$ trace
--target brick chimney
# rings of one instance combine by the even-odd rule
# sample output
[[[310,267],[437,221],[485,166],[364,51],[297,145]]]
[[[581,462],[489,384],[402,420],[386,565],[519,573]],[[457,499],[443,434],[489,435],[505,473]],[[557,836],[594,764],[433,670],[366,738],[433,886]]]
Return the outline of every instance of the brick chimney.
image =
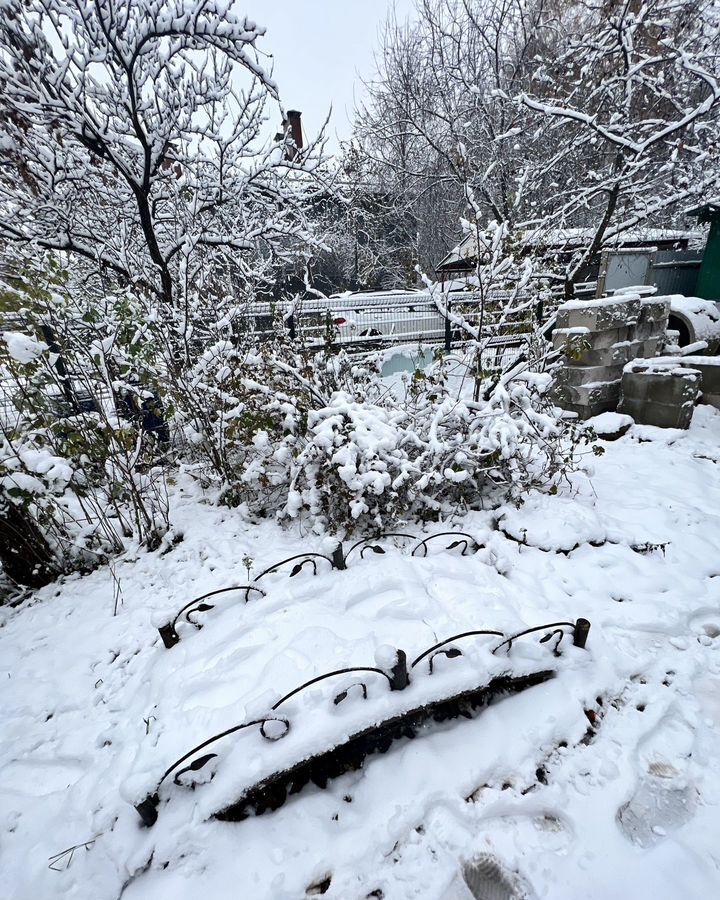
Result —
[[[286,117],[282,125],[286,141],[289,137],[294,142],[294,146],[290,145],[286,145],[286,158],[291,162],[302,148],[303,144],[301,121],[301,112],[296,110],[288,110]]]

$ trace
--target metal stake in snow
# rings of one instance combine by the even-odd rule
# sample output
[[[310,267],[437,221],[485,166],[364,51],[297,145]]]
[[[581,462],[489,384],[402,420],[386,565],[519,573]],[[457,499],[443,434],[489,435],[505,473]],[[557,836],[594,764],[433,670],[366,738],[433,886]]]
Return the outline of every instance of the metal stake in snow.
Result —
[[[392,691],[398,691],[403,690],[409,685],[410,681],[408,673],[406,654],[402,649],[397,650],[395,665],[391,669],[391,676],[390,685]]]
[[[342,542],[339,542],[331,557],[333,568],[337,570],[346,570],[345,556]]]
[[[391,645],[386,644],[378,647],[375,652],[375,660],[378,667],[385,672],[389,682],[391,691],[402,691],[409,685],[410,681],[408,673],[406,653],[402,650],[397,649]]]
[[[370,714],[366,723],[349,735],[344,735],[340,743],[331,743],[277,771],[272,771],[255,783],[248,786],[237,800],[215,814],[221,820],[238,821],[254,811],[256,815],[281,807],[289,793],[295,793],[310,781],[324,789],[328,780],[359,768],[367,756],[377,752],[384,753],[396,739],[415,736],[426,722],[439,722],[459,717],[472,717],[473,711],[485,707],[496,697],[518,692],[548,680],[556,674],[555,667],[534,671],[513,672],[509,661],[510,671],[504,669],[473,686],[462,685],[455,693],[413,706],[410,698],[398,698],[399,712],[379,720]],[[376,666],[352,666],[317,675],[287,693],[274,703],[267,715],[234,726],[201,742],[166,769],[154,791],[134,805],[145,826],[152,826],[157,819],[160,800],[160,789],[168,777],[174,773],[173,782],[179,785],[181,775],[201,769],[218,754],[210,753],[194,758],[196,754],[222,739],[252,726],[259,726],[261,735],[268,741],[278,741],[290,731],[290,718],[278,713],[278,708],[307,688],[337,677],[361,672],[380,675],[387,680],[391,691],[404,691],[410,684],[406,652],[388,644],[379,646],[375,653]],[[504,639],[490,650],[493,657],[503,650],[508,657],[516,641],[542,633],[539,644],[547,644],[555,638],[551,651],[553,657],[561,656],[561,642],[572,633],[574,646],[585,648],[590,626],[588,619],[581,618],[574,621],[554,622],[527,628],[507,636],[498,630],[484,629],[468,631],[448,637],[426,649],[414,659],[411,668],[428,658],[428,677],[433,675],[433,659],[440,654],[452,660],[464,656],[454,644],[464,638],[497,637]],[[354,682],[338,693],[333,700],[335,707],[346,700],[350,689],[360,687],[363,700],[369,699],[365,682]]]
[[[585,648],[588,635],[591,624],[587,619],[583,618],[576,619],[573,636],[573,641],[574,645],[582,649]]]

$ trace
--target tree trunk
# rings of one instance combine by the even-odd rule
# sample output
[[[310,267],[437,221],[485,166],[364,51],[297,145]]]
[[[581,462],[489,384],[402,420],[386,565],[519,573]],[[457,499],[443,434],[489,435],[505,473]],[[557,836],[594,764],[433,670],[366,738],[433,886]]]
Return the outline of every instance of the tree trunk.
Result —
[[[11,580],[21,585],[32,588],[42,587],[56,578],[61,570],[55,555],[36,524],[25,510],[11,503],[7,503],[0,510],[0,561],[4,571]]]

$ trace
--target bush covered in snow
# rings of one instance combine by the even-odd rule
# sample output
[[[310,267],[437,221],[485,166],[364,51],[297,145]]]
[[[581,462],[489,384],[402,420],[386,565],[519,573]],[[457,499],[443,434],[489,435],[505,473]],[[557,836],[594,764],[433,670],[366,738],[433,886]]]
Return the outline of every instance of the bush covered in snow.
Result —
[[[144,427],[148,404],[160,397],[155,390],[161,354],[143,338],[141,299],[126,292],[76,301],[63,284],[64,276],[52,278],[38,267],[33,273],[33,303],[22,309],[18,320],[26,330],[5,331],[0,340],[0,377],[3,387],[2,421],[0,431],[0,501],[12,505],[14,515],[23,515],[30,528],[39,528],[57,569],[89,566],[126,546],[128,539],[150,547],[157,546],[167,526],[162,437]]]
[[[191,343],[181,341],[174,330],[173,311],[160,309],[128,290],[76,304],[65,290],[53,290],[26,312],[27,331],[4,335],[4,374],[12,382],[18,418],[4,428],[2,492],[32,515],[66,565],[87,564],[87,551],[104,554],[122,549],[128,539],[156,547],[169,525],[165,480],[172,467],[186,466],[216,498],[252,517],[276,517],[287,522],[301,520],[318,532],[378,531],[408,520],[427,521],[510,498],[519,502],[530,486],[551,489],[573,464],[576,436],[557,421],[546,398],[547,376],[484,377],[478,394],[475,376],[461,378],[441,358],[426,372],[418,370],[399,387],[380,379],[377,360],[356,361],[328,345],[320,349],[290,341],[280,319],[272,337],[238,333],[231,316],[218,312],[216,323],[208,322],[204,337]]]
[[[547,377],[524,374],[508,381],[486,378],[480,402],[466,397],[463,382],[449,376],[447,365],[440,359],[428,372],[416,371],[399,394],[382,381],[372,364],[358,364],[345,355],[292,347],[279,332],[274,341],[242,347],[230,340],[219,341],[206,350],[171,400],[186,439],[186,454],[195,459],[208,482],[216,483],[225,502],[241,506],[251,515],[275,515],[286,520],[304,518],[318,530],[379,530],[411,518],[428,520],[509,497],[518,500],[530,486],[551,488],[573,464],[574,441],[566,428],[558,423],[545,396]],[[194,395],[206,403],[187,403]]]

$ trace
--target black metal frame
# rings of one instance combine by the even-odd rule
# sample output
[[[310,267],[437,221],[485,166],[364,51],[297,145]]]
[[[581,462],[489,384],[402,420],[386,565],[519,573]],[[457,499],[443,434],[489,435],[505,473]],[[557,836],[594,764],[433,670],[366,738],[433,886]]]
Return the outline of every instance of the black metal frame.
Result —
[[[329,563],[332,568],[339,571],[346,570],[349,557],[360,546],[360,559],[369,550],[379,555],[386,552],[376,541],[386,538],[400,538],[417,541],[417,535],[397,532],[389,532],[357,541],[345,552],[342,543],[338,544],[332,555],[310,552],[293,555],[266,568],[254,579],[252,584],[229,587],[207,593],[191,601],[180,609],[172,621],[162,626],[158,629],[164,645],[169,650],[181,640],[176,627],[179,620],[184,613],[186,621],[198,629],[203,626],[189,617],[196,612],[204,613],[213,609],[214,605],[201,602],[212,596],[236,590],[245,590],[245,602],[249,601],[251,592],[255,591],[266,597],[266,593],[257,586],[257,582],[267,575],[275,572],[291,562],[296,562],[289,575],[291,578],[300,573],[308,563],[312,566],[314,576],[318,573],[318,560],[323,560]],[[420,540],[410,551],[410,556],[416,556],[418,550],[422,548],[422,558],[427,556],[429,542],[440,537],[457,537],[445,549],[450,551],[462,545],[461,555],[465,555],[471,550],[476,551],[484,546],[468,533],[456,531],[448,531],[432,534]]]
[[[232,820],[245,817],[249,804],[257,813],[282,805],[288,792],[294,793],[310,780],[318,784],[319,772],[325,773],[320,779],[325,781],[353,766],[358,767],[367,755],[379,751],[384,753],[395,738],[413,735],[422,724],[431,719],[437,721],[468,714],[497,694],[511,690],[516,681],[523,688],[554,676],[554,670],[543,670],[516,678],[507,674],[494,678],[490,683],[414,709],[374,725],[351,736],[344,742],[265,779],[247,791],[238,801],[217,814],[218,818]],[[180,765],[200,751],[233,733],[257,725],[263,738],[274,741],[283,738],[290,730],[290,719],[276,713],[282,704],[310,686],[339,675],[361,672],[383,675],[392,691],[403,691],[410,683],[406,654],[398,648],[394,665],[387,671],[378,667],[347,667],[316,676],[283,695],[272,707],[269,715],[238,724],[206,739],[176,760],[162,775],[154,792],[135,806],[145,825],[150,826],[158,819],[159,788],[173,771],[175,784],[183,773],[201,769],[218,754],[210,753],[194,759],[188,766],[176,771]],[[505,638],[492,650],[493,654],[506,647],[509,654],[515,641],[531,633],[546,632],[539,642],[544,643],[557,636],[552,655],[560,656],[560,644],[568,632],[572,631],[574,646],[585,648],[590,625],[588,620],[581,618],[573,622],[554,622],[525,629],[509,636],[495,630],[475,630],[459,633],[434,644],[416,657],[409,668],[414,669],[422,660],[429,657],[428,676],[433,674],[433,661],[438,654],[451,659],[464,655],[458,648],[446,646],[469,637],[489,635]],[[352,687],[361,686],[363,699],[368,697],[366,683],[354,681],[334,697],[334,705],[344,701]],[[285,728],[281,734],[268,734],[266,724],[273,721],[281,722]]]
[[[201,602],[210,597],[234,591],[245,590],[245,602],[248,602],[250,591],[255,591],[266,597],[265,592],[253,585],[239,585],[220,589],[209,592],[196,598],[181,608],[172,621],[161,627],[158,630],[166,648],[169,649],[177,644],[180,638],[176,628],[179,619],[184,614],[187,622],[198,629],[202,628],[201,624],[192,620],[189,616],[196,612],[208,612],[214,608],[214,604],[208,604]]]

